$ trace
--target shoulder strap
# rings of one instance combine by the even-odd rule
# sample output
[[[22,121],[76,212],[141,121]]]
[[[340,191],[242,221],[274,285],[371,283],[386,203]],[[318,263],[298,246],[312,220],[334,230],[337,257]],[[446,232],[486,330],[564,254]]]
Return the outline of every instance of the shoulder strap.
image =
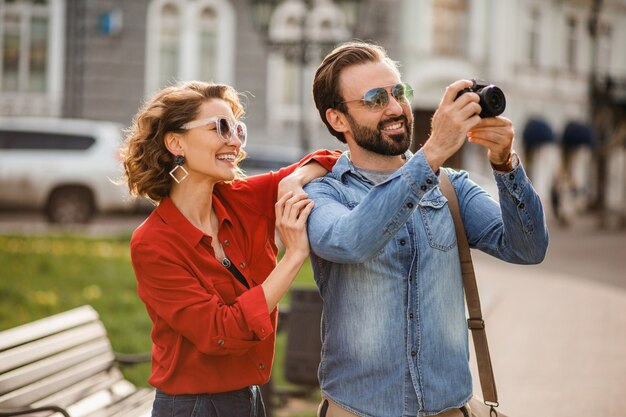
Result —
[[[469,313],[468,326],[472,333],[477,361],[480,382],[485,404],[497,407],[498,403],[495,381],[488,347],[484,321],[483,321],[478,290],[469,245],[460,213],[459,205],[456,193],[446,173],[442,171],[439,177],[441,189],[448,201],[448,205],[454,221],[459,255],[461,266],[465,295]]]
[[[222,265],[228,269],[235,278],[247,288],[250,289],[250,286],[243,275],[226,256],[222,261]]]

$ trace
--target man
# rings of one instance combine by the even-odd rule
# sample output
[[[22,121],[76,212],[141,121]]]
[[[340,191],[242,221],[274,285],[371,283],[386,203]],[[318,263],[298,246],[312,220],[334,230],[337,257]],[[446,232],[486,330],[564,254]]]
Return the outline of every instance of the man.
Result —
[[[322,353],[319,376],[323,399],[319,414],[328,417],[351,416],[468,416],[466,405],[472,395],[463,287],[452,216],[439,187],[439,176],[448,174],[458,195],[461,213],[470,245],[510,263],[530,264],[543,261],[548,242],[542,206],[512,148],[514,133],[511,121],[502,117],[480,119],[479,97],[476,93],[456,94],[473,83],[464,79],[448,86],[434,116],[430,138],[414,156],[408,150],[412,133],[411,88],[401,82],[399,71],[381,47],[355,41],[335,48],[324,60],[315,74],[313,89],[316,105],[330,132],[349,147],[329,174],[304,188],[315,204],[308,223],[313,271],[323,300]],[[441,168],[442,164],[461,147],[465,140],[485,147],[499,190],[500,205],[468,178],[467,173]]]

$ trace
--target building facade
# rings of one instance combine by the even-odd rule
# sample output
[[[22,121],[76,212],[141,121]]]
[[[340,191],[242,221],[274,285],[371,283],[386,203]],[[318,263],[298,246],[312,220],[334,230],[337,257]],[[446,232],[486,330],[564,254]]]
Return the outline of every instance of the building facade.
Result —
[[[416,91],[412,105],[416,119],[414,150],[428,138],[430,118],[446,86],[459,78],[482,78],[503,88],[508,102],[505,115],[513,120],[518,132],[518,146],[523,152],[526,144],[521,135],[529,122],[539,120],[552,131],[554,145],[559,143],[568,123],[599,124],[609,138],[616,133],[623,117],[624,96],[622,84],[626,76],[626,0],[270,0],[0,0],[0,116],[41,116],[109,120],[128,125],[141,103],[157,89],[180,80],[201,79],[232,84],[246,96],[251,152],[277,153],[288,158],[318,147],[342,147],[326,131],[314,107],[310,91],[313,73],[325,51],[334,43],[351,38],[372,40],[386,47],[393,59],[400,61],[403,75]],[[480,150],[467,145],[451,164],[478,171],[489,169]],[[590,94],[592,84],[611,86],[611,90]],[[549,171],[539,165],[535,178]],[[589,161],[582,166],[594,175]]]

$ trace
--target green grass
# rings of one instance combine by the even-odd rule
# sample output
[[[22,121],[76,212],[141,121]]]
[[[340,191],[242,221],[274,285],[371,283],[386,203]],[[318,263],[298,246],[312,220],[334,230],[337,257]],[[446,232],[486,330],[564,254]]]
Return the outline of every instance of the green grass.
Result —
[[[108,332],[114,351],[126,353],[136,353],[149,351],[151,346],[150,335],[151,322],[142,303],[136,293],[136,283],[129,256],[129,236],[97,239],[68,235],[64,236],[0,236],[0,330],[6,329],[86,304],[93,306],[98,312]],[[272,379],[277,386],[284,384],[283,361],[285,340],[283,335],[279,335]],[[125,377],[137,385],[146,386],[149,373],[149,363],[138,367],[124,368]],[[314,287],[311,269],[307,261],[293,285]],[[288,296],[282,302],[288,302]]]

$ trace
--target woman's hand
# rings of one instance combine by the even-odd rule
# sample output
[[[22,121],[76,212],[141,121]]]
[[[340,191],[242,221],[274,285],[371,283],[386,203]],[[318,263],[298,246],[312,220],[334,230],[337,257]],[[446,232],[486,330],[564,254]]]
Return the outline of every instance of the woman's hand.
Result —
[[[323,176],[328,172],[324,167],[314,160],[310,160],[306,165],[298,167],[296,170],[281,180],[278,185],[278,198],[280,198],[290,191],[295,195],[304,193],[303,187],[311,181],[315,179]]]
[[[274,310],[279,301],[288,290],[295,277],[309,254],[310,250],[306,227],[307,219],[313,207],[313,201],[309,200],[305,193],[298,193],[288,192],[279,199],[275,205],[276,215],[276,227],[280,235],[280,239],[285,247],[285,254],[272,272],[262,284],[269,313]]]
[[[314,204],[305,193],[301,193],[295,194],[290,191],[283,195],[277,202],[275,206],[276,214],[276,227],[279,233],[280,239],[285,247],[285,256],[294,256],[298,259],[304,260],[309,254],[310,249],[308,239],[306,227],[306,222]]]

